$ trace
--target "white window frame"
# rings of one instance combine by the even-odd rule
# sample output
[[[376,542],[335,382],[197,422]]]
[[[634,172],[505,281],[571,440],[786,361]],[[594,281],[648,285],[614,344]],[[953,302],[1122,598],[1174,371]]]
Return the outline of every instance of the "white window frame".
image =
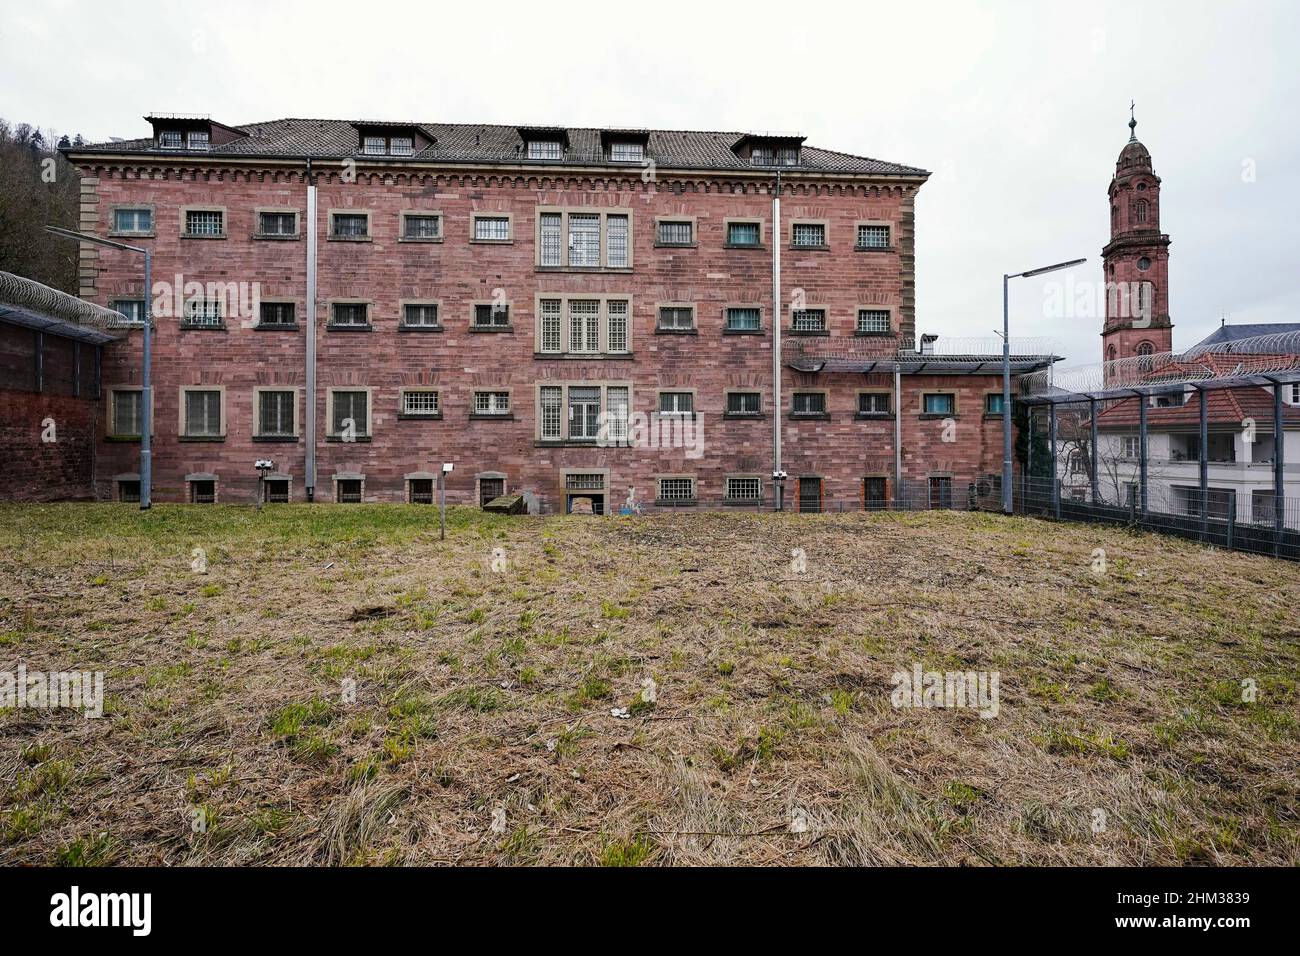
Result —
[[[544,206],[537,209],[535,242],[536,246],[535,265],[538,269],[562,271],[625,271],[633,269],[634,216],[631,207],[560,207]],[[580,232],[573,227],[579,217],[584,220],[597,217],[596,232]],[[574,240],[583,235],[596,237],[598,245],[578,243]],[[593,252],[587,259],[575,256],[576,248],[590,248]],[[556,225],[558,216],[558,237]]]

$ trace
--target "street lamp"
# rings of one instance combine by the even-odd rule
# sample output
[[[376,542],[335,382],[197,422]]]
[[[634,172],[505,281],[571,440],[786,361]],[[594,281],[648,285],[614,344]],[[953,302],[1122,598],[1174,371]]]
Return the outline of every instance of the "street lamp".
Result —
[[[148,510],[151,506],[152,450],[151,446],[152,406],[151,361],[152,357],[151,328],[151,251],[145,248],[134,246],[55,226],[45,226],[46,231],[61,237],[100,245],[120,250],[142,254],[144,258],[144,296],[141,413],[142,427],[140,461],[140,510]]]
[[[1012,483],[1012,438],[1010,382],[1010,353],[1008,292],[1009,278],[1032,277],[1072,267],[1084,263],[1086,259],[1080,258],[1015,274],[1003,274],[1003,300],[1004,304],[1003,343],[1003,425],[1004,429],[1003,448],[1002,496],[1004,513],[1011,514],[1013,510]]]

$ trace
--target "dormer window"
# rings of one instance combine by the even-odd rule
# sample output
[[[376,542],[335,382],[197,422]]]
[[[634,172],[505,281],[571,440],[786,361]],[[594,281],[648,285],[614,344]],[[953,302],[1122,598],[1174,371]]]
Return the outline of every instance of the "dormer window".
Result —
[[[189,150],[208,150],[210,145],[210,135],[208,131],[190,130],[187,135],[187,145]]]
[[[413,156],[417,148],[415,130],[404,127],[394,127],[395,132],[390,132],[388,128],[363,127],[360,143],[360,152],[367,156]]]
[[[159,133],[158,141],[161,149],[182,149],[184,144],[182,133],[178,130],[164,130]]]
[[[644,144],[637,142],[626,142],[614,141],[610,147],[610,159],[614,162],[640,162],[644,160],[645,152]]]
[[[564,149],[562,141],[547,139],[528,140],[527,149],[527,158],[534,160],[558,160],[563,158]]]
[[[798,166],[800,161],[800,149],[796,146],[754,146],[751,153],[751,164],[757,166]]]

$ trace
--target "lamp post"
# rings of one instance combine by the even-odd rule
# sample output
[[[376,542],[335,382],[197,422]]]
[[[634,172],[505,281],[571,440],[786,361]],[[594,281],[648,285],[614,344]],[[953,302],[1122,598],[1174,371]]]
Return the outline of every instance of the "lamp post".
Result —
[[[274,461],[267,459],[260,459],[255,462],[254,468],[259,472],[256,509],[260,512],[264,501],[265,487],[264,483],[267,472],[274,468]]]
[[[1010,373],[1009,304],[1009,280],[1013,278],[1038,276],[1082,264],[1087,260],[1080,258],[1015,274],[1003,274],[1003,302],[1004,306],[1003,341],[1003,425],[1004,429],[1003,450],[1002,496],[1004,513],[1011,514],[1013,510],[1012,483],[1012,443]]]
[[[152,425],[152,394],[151,371],[152,350],[151,333],[151,250],[55,226],[45,226],[46,231],[61,237],[144,255],[144,296],[141,413],[142,429],[140,459],[140,510],[148,510],[151,506],[151,485],[152,463],[151,435]]]
[[[452,473],[454,465],[450,462],[442,463],[440,474],[440,540],[445,540],[446,483],[448,475]]]

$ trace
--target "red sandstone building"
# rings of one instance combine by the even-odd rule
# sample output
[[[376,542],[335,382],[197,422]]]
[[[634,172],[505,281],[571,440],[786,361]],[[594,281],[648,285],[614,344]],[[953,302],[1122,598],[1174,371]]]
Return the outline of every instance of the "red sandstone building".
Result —
[[[249,501],[256,492],[255,460],[274,459],[269,500],[428,501],[441,463],[454,462],[448,499],[475,503],[502,493],[524,493],[534,510],[562,511],[584,498],[603,511],[625,503],[752,505],[774,501],[774,469],[789,473],[784,495],[802,509],[966,505],[970,491],[1002,470],[1001,377],[997,356],[939,356],[915,347],[914,204],[926,171],[808,146],[797,136],[703,132],[542,128],[288,119],[235,128],[195,117],[151,117],[151,137],[67,151],[83,175],[81,229],[150,247],[154,254],[154,497],[161,501]],[[127,327],[103,358],[103,428],[96,455],[96,490],[107,499],[138,495],[142,332]],[[85,245],[80,295],[138,321],[146,298],[139,257]],[[1016,373],[1042,368],[1047,358],[1019,357]],[[780,323],[781,361],[774,363],[774,323]]]

